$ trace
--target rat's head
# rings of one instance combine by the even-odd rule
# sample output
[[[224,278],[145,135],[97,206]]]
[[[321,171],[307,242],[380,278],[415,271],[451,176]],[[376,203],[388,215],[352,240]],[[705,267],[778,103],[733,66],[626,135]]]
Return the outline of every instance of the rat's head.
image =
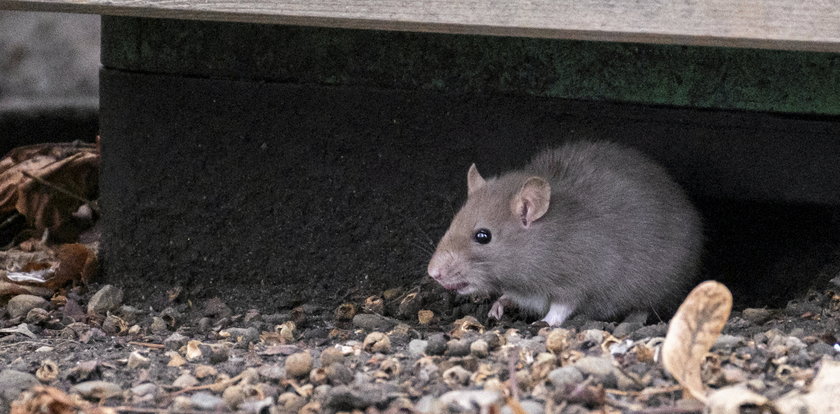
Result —
[[[530,244],[528,240],[540,224],[540,220],[548,210],[551,191],[549,183],[543,178],[515,173],[484,180],[473,163],[468,172],[468,198],[465,204],[453,219],[449,228],[440,241],[428,267],[428,274],[447,289],[456,291],[461,294],[480,293],[491,293],[499,290],[501,278],[512,277],[520,261],[525,260],[522,249],[528,249]]]

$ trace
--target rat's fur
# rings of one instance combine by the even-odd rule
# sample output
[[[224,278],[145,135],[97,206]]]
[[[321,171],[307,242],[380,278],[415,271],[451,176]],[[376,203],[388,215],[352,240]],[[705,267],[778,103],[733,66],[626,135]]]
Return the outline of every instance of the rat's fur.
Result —
[[[472,166],[468,175],[470,191],[466,202],[441,240],[429,264],[429,274],[443,285],[462,294],[475,293],[504,294],[491,311],[491,316],[500,318],[505,304],[512,302],[524,309],[543,315],[550,324],[558,325],[572,313],[580,313],[592,318],[612,318],[636,311],[656,310],[678,303],[696,272],[702,247],[702,233],[700,217],[682,190],[661,167],[636,150],[610,142],[576,142],[540,153],[525,168],[484,180]],[[480,228],[490,229],[492,236],[490,243],[481,245],[473,240],[473,234]],[[547,212],[540,214],[539,206],[543,201],[548,203]]]

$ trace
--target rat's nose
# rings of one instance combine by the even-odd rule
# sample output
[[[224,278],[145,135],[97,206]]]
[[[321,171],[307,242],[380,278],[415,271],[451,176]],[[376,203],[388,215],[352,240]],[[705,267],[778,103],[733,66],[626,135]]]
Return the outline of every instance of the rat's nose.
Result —
[[[438,281],[443,276],[443,267],[444,267],[438,254],[435,254],[431,259],[428,266],[427,271],[430,277]]]

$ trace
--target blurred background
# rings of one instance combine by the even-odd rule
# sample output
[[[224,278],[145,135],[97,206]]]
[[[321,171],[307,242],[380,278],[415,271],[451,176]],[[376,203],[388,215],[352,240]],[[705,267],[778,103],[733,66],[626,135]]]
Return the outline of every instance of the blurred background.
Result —
[[[93,15],[0,11],[0,155],[14,147],[33,143],[81,140],[92,141],[97,133],[98,79],[100,44],[100,17]]]

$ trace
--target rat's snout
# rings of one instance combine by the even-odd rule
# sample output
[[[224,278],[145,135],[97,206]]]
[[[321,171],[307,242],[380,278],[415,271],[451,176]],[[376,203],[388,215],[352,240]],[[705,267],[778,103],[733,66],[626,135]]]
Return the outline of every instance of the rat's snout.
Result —
[[[464,282],[454,257],[450,252],[441,252],[439,251],[434,254],[429,263],[427,270],[430,277],[431,277],[445,288],[449,290],[459,290],[468,286],[468,283]]]

